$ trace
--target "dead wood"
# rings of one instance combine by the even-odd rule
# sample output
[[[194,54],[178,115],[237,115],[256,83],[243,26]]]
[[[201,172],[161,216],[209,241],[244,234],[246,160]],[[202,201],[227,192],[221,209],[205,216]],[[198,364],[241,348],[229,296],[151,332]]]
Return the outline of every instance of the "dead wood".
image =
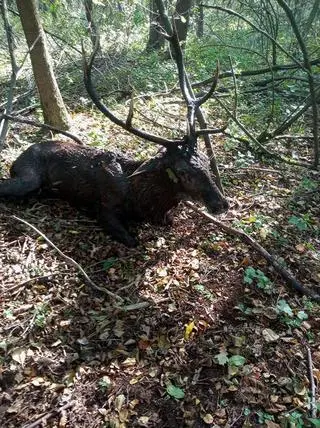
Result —
[[[240,237],[241,239],[252,247],[261,255],[267,260],[270,265],[272,265],[276,272],[280,274],[285,281],[291,288],[300,293],[309,297],[318,302],[320,302],[320,295],[304,286],[290,273],[277,261],[275,259],[268,251],[252,238],[244,232],[227,225],[218,220],[208,213],[198,208],[191,202],[187,201],[186,204],[194,211],[199,213],[203,216],[207,218],[225,232],[231,235]]]

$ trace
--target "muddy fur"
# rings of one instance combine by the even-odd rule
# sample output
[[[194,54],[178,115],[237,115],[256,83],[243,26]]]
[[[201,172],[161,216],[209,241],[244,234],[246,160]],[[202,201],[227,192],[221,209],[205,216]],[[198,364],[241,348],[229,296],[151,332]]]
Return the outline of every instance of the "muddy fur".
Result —
[[[190,153],[184,148],[179,147],[169,150],[163,150],[151,159],[144,161],[135,161],[121,154],[58,141],[50,141],[33,145],[20,155],[13,164],[10,171],[11,178],[0,181],[0,197],[25,197],[31,194],[40,194],[64,199],[79,207],[85,207],[94,213],[102,227],[115,239],[129,246],[135,246],[138,241],[128,233],[127,226],[130,221],[147,221],[158,224],[171,224],[170,210],[184,199],[193,199],[203,202],[211,213],[218,213],[228,209],[228,204],[211,178],[208,158],[202,153]]]

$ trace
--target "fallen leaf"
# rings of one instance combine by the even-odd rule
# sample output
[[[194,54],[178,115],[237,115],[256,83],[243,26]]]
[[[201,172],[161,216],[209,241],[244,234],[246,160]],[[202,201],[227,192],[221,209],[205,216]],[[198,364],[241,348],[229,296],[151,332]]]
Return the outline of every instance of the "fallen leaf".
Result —
[[[208,413],[203,416],[202,417],[203,421],[207,424],[212,424],[214,420],[213,416],[210,414]]]
[[[266,342],[273,342],[278,340],[279,339],[279,335],[272,330],[273,329],[265,328],[267,329],[263,329],[262,332],[263,337]]]
[[[166,268],[160,267],[162,268],[158,268],[156,272],[157,272],[158,277],[162,277],[163,278],[167,276],[168,275],[167,270]]]
[[[17,348],[15,349],[14,349],[11,355],[12,359],[17,362],[21,365],[23,366],[24,365],[27,353],[27,349],[23,348]]]
[[[118,395],[115,399],[114,404],[117,411],[120,412],[121,409],[126,400],[125,396],[123,395],[125,394],[122,394]]]
[[[219,365],[225,365],[228,361],[229,359],[226,352],[224,351],[223,351],[213,357],[217,360],[217,361]]]
[[[297,244],[295,247],[298,252],[300,253],[304,253],[306,250],[306,249],[305,245],[301,244]]]
[[[150,417],[146,416],[142,416],[138,418],[138,423],[139,421],[140,426],[148,426],[148,424]]]
[[[166,391],[170,396],[176,398],[176,399],[180,399],[184,398],[185,394],[183,390],[183,389],[180,388],[173,385],[174,384],[169,383],[167,386]]]
[[[229,365],[239,367],[244,365],[246,361],[245,357],[244,357],[240,355],[232,355],[234,356],[230,357],[228,363]]]
[[[184,338],[185,340],[189,340],[189,338],[195,326],[195,325],[194,321],[192,321],[186,325],[185,329]]]
[[[280,425],[269,420],[266,420],[265,423],[266,427],[269,428],[280,428]]]

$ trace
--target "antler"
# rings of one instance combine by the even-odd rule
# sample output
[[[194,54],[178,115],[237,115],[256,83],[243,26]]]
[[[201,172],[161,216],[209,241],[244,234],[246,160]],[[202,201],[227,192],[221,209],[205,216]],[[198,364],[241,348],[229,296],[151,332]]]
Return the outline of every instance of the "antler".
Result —
[[[217,65],[212,85],[206,94],[199,98],[195,97],[192,87],[185,69],[184,60],[174,21],[172,26],[165,11],[164,5],[162,0],[155,0],[158,10],[164,26],[164,36],[170,43],[173,50],[178,72],[180,88],[187,107],[187,126],[186,135],[180,139],[169,139],[149,133],[133,126],[132,124],[133,116],[133,99],[131,99],[129,111],[126,120],[124,121],[115,116],[107,106],[102,101],[92,83],[91,75],[93,64],[98,48],[99,37],[97,37],[97,43],[87,62],[87,60],[84,48],[82,45],[83,66],[84,74],[84,83],[88,93],[97,108],[114,123],[131,133],[146,140],[163,146],[167,148],[171,148],[183,145],[187,145],[192,149],[196,149],[198,136],[212,134],[220,131],[216,129],[208,129],[196,131],[196,116],[199,109],[212,95],[215,91],[218,80],[219,70],[219,62]]]
[[[206,129],[205,132],[197,131],[195,126],[196,114],[201,105],[203,104],[211,97],[215,90],[218,82],[219,70],[219,65],[218,61],[212,85],[206,94],[200,98],[195,97],[192,87],[185,69],[183,55],[174,20],[172,26],[165,11],[164,5],[162,0],[155,0],[160,16],[164,26],[165,33],[164,35],[171,45],[173,50],[178,72],[180,88],[187,105],[187,135],[184,137],[187,143],[192,149],[196,148],[197,142],[197,137],[204,134],[217,133],[218,129]]]
[[[91,73],[96,53],[99,46],[97,42],[88,62],[83,45],[82,46],[83,65],[84,75],[84,82],[87,92],[98,109],[114,123],[131,133],[146,140],[163,146],[167,148],[177,147],[178,145],[182,145],[186,143],[185,139],[173,139],[173,140],[161,137],[144,131],[133,126],[132,127],[133,111],[133,100],[131,99],[130,107],[126,121],[120,119],[112,113],[110,109],[101,101],[101,98],[96,91],[92,83]]]

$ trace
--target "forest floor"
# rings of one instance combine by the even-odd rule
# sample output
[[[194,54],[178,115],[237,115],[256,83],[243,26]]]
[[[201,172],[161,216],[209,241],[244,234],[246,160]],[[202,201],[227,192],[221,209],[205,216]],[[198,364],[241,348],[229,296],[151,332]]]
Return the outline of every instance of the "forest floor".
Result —
[[[320,381],[320,312],[318,304],[293,292],[259,254],[238,239],[225,234],[203,217],[182,204],[176,209],[174,228],[156,227],[144,224],[137,228],[140,246],[131,250],[109,239],[93,220],[61,201],[32,199],[26,202],[0,202],[0,336],[0,427],[7,427],[168,427],[292,427],[319,426],[320,420],[312,420],[310,372],[307,357],[311,355],[315,382]],[[228,150],[223,138],[215,138],[215,144],[227,195],[231,204],[229,212],[219,217],[223,222],[242,228],[285,264],[298,280],[320,293],[320,215],[319,175],[308,170],[277,163],[260,163],[235,147]],[[94,143],[101,136],[112,135],[112,146],[133,152],[132,138],[109,125],[104,128],[98,125],[99,116],[74,113],[75,133],[81,137],[85,135]],[[26,144],[41,139],[30,126],[13,124],[2,155],[2,177],[7,175],[9,166]],[[25,220],[39,229],[66,255],[77,261],[95,283],[121,296],[125,300],[122,305],[87,285],[81,275],[37,233],[12,215]],[[298,150],[299,141],[295,140],[282,146],[289,153]],[[139,146],[140,155],[148,154],[149,145]]]

